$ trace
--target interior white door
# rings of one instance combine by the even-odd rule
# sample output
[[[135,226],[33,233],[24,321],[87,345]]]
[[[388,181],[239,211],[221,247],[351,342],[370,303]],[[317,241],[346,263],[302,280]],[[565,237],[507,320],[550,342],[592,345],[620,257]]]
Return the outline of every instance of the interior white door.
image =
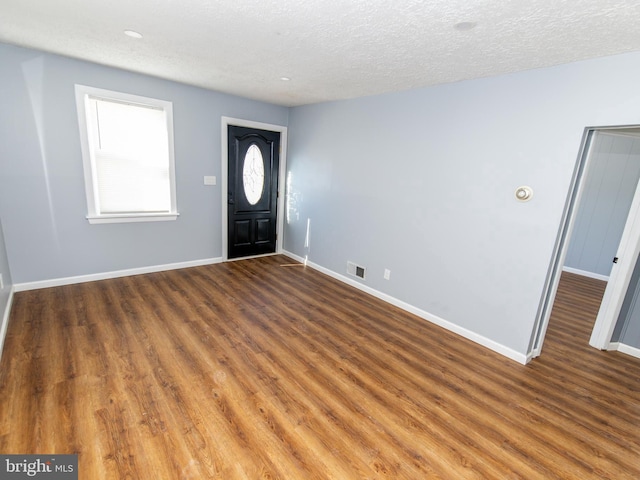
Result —
[[[640,250],[640,181],[636,188],[632,204],[629,212],[616,257],[616,261],[613,265],[590,340],[590,345],[599,349],[608,349],[624,300]]]

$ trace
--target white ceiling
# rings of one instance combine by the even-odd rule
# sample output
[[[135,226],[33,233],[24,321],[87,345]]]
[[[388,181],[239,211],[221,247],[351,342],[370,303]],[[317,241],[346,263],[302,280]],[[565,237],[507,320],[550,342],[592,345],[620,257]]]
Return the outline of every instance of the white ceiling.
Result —
[[[377,94],[537,68],[640,49],[640,0],[197,0],[0,0],[0,42],[30,47],[277,104],[291,106]],[[144,34],[138,41],[122,34],[128,28]],[[462,22],[475,22],[475,28],[465,29],[455,26]]]

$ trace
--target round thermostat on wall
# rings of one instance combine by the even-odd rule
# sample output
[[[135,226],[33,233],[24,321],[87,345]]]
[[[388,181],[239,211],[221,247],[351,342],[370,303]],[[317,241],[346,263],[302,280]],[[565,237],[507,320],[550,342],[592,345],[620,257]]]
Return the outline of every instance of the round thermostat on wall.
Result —
[[[533,194],[531,187],[527,186],[521,186],[517,188],[515,192],[515,196],[518,201],[524,202],[528,201],[532,198]]]

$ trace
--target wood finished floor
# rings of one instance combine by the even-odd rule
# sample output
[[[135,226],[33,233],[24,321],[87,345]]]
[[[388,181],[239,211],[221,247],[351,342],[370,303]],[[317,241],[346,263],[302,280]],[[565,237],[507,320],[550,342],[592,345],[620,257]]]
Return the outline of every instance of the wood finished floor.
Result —
[[[25,292],[16,293],[0,371],[0,453],[79,453],[80,479],[464,479],[640,479],[640,360],[615,352],[600,352],[586,345],[604,284],[570,274],[564,274],[542,356],[525,367],[304,267],[282,267],[291,260],[279,256]]]

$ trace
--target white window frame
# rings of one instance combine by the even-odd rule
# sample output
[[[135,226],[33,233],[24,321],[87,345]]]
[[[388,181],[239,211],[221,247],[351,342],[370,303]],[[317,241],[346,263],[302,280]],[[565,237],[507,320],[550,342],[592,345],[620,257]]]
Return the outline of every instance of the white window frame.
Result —
[[[167,221],[176,220],[179,214],[177,210],[175,172],[172,103],[168,101],[76,84],[75,89],[83,164],[88,213],[86,217],[91,224],[160,221]],[[89,96],[126,103],[162,109],[164,111],[167,124],[170,186],[170,211],[157,213],[143,212],[111,213],[105,214],[98,212],[96,199],[97,191],[97,176],[95,166],[95,161],[91,153],[87,120],[87,104]]]

